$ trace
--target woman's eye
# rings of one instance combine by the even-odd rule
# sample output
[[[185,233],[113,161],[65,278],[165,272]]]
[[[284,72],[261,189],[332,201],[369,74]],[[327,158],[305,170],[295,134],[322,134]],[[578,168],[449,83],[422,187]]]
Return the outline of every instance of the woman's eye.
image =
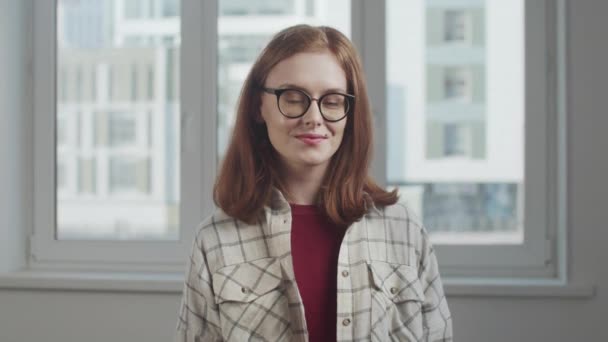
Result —
[[[344,105],[344,101],[336,100],[327,100],[329,101],[324,101],[323,104],[325,107],[332,108],[338,108]]]

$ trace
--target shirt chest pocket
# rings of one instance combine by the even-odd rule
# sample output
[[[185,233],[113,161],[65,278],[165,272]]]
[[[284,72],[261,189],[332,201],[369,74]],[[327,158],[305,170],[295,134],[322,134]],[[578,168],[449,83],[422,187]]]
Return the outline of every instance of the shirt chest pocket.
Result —
[[[422,310],[425,299],[424,291],[418,276],[418,270],[414,267],[409,265],[393,264],[380,261],[371,261],[367,264],[370,281],[371,305],[371,325],[376,337],[381,341],[392,339],[403,341],[420,341],[423,336],[423,314]]]
[[[255,339],[279,341],[291,339],[291,329],[288,300],[284,288],[280,260],[276,258],[264,258],[248,262],[226,266],[214,272],[212,284],[215,295],[215,300],[220,312],[220,320],[223,338],[227,340],[246,340]]]

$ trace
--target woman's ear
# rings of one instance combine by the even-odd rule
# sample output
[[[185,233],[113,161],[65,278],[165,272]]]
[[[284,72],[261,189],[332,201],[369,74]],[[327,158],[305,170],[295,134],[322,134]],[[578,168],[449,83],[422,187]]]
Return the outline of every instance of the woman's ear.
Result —
[[[265,121],[261,113],[261,111],[259,108],[258,110],[254,115],[254,119],[256,123],[260,124],[264,124],[265,122]]]

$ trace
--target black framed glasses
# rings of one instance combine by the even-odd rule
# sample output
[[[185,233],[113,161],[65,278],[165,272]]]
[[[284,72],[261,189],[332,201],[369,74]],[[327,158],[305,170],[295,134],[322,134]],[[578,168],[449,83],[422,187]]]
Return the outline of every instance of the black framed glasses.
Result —
[[[304,115],[308,110],[313,100],[316,100],[321,114],[324,119],[329,122],[336,122],[345,118],[356,96],[337,92],[332,92],[324,94],[317,99],[313,98],[305,92],[301,90],[292,88],[274,88],[260,87],[265,92],[276,95],[278,108],[282,115],[289,118],[298,118]]]

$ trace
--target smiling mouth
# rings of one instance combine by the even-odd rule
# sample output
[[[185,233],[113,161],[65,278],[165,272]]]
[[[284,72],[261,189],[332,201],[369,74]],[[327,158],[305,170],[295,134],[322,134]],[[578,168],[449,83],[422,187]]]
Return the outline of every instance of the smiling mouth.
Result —
[[[327,139],[325,136],[320,135],[304,134],[306,135],[302,135],[296,136],[296,138],[308,145],[317,145],[321,143],[323,141]]]

